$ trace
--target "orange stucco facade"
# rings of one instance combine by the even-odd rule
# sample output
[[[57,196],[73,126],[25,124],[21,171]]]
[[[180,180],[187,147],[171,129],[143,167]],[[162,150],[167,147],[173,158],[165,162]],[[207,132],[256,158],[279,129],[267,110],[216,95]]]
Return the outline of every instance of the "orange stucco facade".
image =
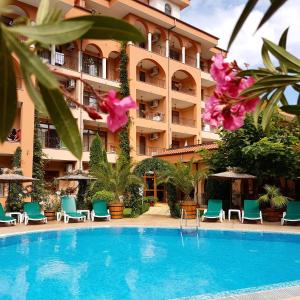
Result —
[[[130,139],[133,160],[138,161],[159,154],[170,148],[175,148],[213,141],[219,137],[206,126],[202,124],[201,117],[205,98],[212,93],[214,82],[208,72],[211,57],[222,50],[217,48],[217,38],[180,20],[177,15],[173,17],[172,12],[161,11],[161,1],[105,0],[55,0],[56,5],[63,11],[65,18],[95,13],[121,18],[137,27],[145,36],[145,43],[138,44],[128,43],[127,50],[129,59],[128,70],[131,95],[138,105],[138,109],[130,112],[132,123],[130,130]],[[93,96],[79,78],[84,79],[97,90],[104,92],[111,89],[120,90],[119,78],[120,44],[115,41],[84,40],[61,46],[52,46],[51,51],[44,51],[38,54],[54,73],[57,77],[80,102],[91,106],[95,105]],[[108,131],[106,124],[106,116],[100,121],[91,120],[87,114],[75,106],[70,106],[83,138],[84,150],[82,160],[78,161],[62,144],[51,123],[45,116],[41,116],[40,125],[41,137],[46,158],[46,178],[50,181],[55,177],[77,168],[88,168],[89,148],[96,132],[100,133],[107,150],[108,160],[112,163],[116,162],[118,146],[118,135]],[[22,167],[24,175],[32,176],[34,108],[19,75],[18,82],[18,113],[14,125],[14,129],[21,129],[21,140],[16,142],[8,141],[0,145],[0,167],[11,167],[11,158],[18,145],[22,148]],[[11,2],[12,13],[6,17],[13,19],[21,15],[35,19],[38,1],[18,0]],[[189,0],[169,0],[170,6],[176,14],[189,5]],[[16,62],[16,71],[18,75],[18,67]]]

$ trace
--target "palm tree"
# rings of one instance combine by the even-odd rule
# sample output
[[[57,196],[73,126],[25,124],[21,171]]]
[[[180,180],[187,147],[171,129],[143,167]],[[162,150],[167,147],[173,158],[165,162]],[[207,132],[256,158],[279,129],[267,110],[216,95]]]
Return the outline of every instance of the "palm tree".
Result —
[[[288,202],[288,198],[282,195],[278,187],[271,185],[265,185],[264,188],[266,192],[266,193],[260,196],[258,200],[260,201],[258,202],[269,204],[271,208],[280,208],[284,207],[287,203]]]
[[[188,163],[184,163],[181,161],[179,161],[175,164],[170,164],[169,168],[163,171],[158,174],[158,184],[165,183],[169,183],[173,185],[181,191],[184,195],[183,201],[188,201],[192,200],[190,196],[191,192],[197,187],[200,180],[206,178],[208,173],[207,169],[198,170],[198,171],[193,170],[193,166],[194,160],[190,160]]]
[[[119,202],[121,197],[124,196],[130,185],[135,184],[141,184],[143,183],[141,178],[137,176],[132,173],[132,166],[127,160],[123,159],[120,155],[114,166],[106,161],[101,162],[98,169],[93,172],[94,176],[97,176],[97,181],[93,184],[97,184],[97,182],[101,183],[105,190],[113,192],[115,197],[115,201]]]

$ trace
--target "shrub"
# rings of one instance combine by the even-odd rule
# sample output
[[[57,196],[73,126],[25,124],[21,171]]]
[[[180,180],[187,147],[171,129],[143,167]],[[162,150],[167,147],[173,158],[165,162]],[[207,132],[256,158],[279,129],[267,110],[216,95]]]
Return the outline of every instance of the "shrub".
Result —
[[[108,203],[109,203],[115,200],[114,193],[106,190],[101,190],[103,191],[99,191],[94,194],[92,198],[92,201],[99,200],[99,199],[104,200]]]
[[[142,214],[148,211],[150,207],[150,204],[148,203],[143,203],[143,205],[141,207],[141,214]]]
[[[148,203],[149,204],[154,203],[155,204],[158,200],[158,198],[153,196],[146,196],[148,197],[144,197],[144,203]]]

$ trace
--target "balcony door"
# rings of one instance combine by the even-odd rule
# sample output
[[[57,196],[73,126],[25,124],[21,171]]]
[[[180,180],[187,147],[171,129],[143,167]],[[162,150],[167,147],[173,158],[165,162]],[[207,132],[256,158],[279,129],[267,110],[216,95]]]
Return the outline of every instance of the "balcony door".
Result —
[[[139,139],[139,154],[142,155],[146,155],[146,137],[144,136],[140,136]]]
[[[179,124],[180,120],[179,111],[174,111],[173,109],[172,114],[172,123],[177,124]]]

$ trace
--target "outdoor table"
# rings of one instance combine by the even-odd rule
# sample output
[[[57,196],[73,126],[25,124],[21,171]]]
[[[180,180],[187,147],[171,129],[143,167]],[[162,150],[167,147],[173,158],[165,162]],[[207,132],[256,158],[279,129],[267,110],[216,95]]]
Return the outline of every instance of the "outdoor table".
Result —
[[[90,220],[90,211],[88,210],[77,210],[78,213],[85,213],[87,216],[87,220]]]
[[[239,221],[241,221],[241,213],[239,209],[229,209],[228,212],[228,219],[230,222],[231,218],[231,213],[237,213],[238,215]]]
[[[6,215],[11,217],[13,216],[17,216],[17,221],[18,223],[22,223],[23,221],[23,214],[19,212],[6,212]]]

